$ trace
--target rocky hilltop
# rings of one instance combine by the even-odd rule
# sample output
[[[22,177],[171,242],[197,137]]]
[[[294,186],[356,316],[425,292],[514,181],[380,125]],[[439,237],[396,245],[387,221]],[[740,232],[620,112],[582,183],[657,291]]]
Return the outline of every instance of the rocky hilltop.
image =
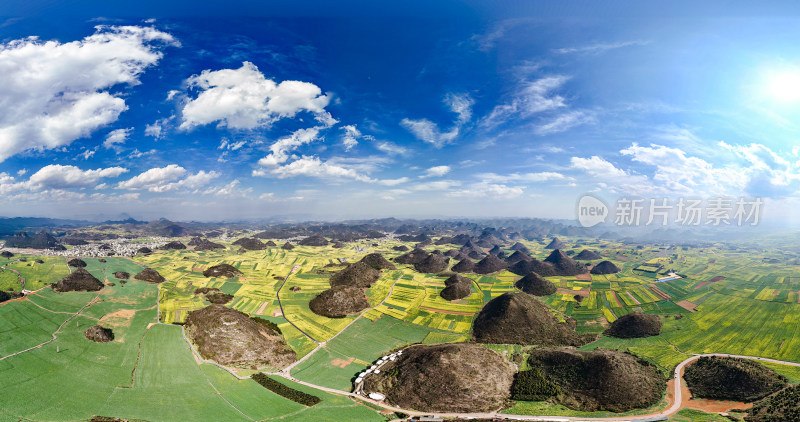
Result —
[[[486,412],[501,409],[510,395],[510,388],[515,370],[502,356],[482,346],[468,343],[422,345],[405,348],[400,358],[384,367],[380,374],[365,378],[364,391],[384,394],[390,403],[403,408],[424,411],[451,412]]]
[[[342,318],[352,314],[356,314],[369,307],[366,297],[362,288],[342,285],[343,286],[336,286],[322,292],[309,302],[309,307],[314,313],[331,318]]]
[[[605,335],[618,338],[639,338],[659,335],[662,330],[662,323],[658,315],[645,314],[640,312],[635,312],[623,316],[614,321],[604,333]]]
[[[556,275],[568,276],[572,276],[586,273],[587,269],[585,265],[578,263],[565,254],[561,249],[555,249],[543,262],[553,265]]]
[[[557,289],[555,285],[534,272],[531,272],[516,282],[515,286],[525,293],[537,296],[547,296],[555,293]]]
[[[545,304],[526,293],[518,292],[514,293],[509,292],[489,301],[481,310],[473,323],[473,334],[476,341],[480,343],[499,344],[548,345],[567,345],[578,346],[585,343],[568,323],[559,321],[550,311]]]
[[[539,401],[546,397],[573,410],[622,412],[649,407],[659,402],[666,387],[666,379],[655,366],[632,355],[614,350],[599,349],[592,351],[581,351],[564,347],[548,349],[533,349],[527,362],[532,370],[518,374],[516,382],[527,381],[527,393],[540,393]],[[519,393],[523,386],[515,385],[514,391]]]
[[[104,286],[104,284],[90,273],[83,268],[78,268],[70,274],[57,282],[53,284],[53,290],[60,292],[83,291],[100,291]]]
[[[223,365],[253,368],[268,366],[280,369],[287,366],[296,360],[296,355],[286,343],[281,334],[252,319],[248,315],[221,305],[211,305],[205,308],[190,312],[185,325],[186,333],[204,359],[212,360]]]
[[[700,358],[686,367],[684,377],[686,383],[694,397],[718,400],[726,400],[746,402],[751,402],[759,400],[783,388],[788,384],[788,380],[783,376],[755,361],[736,358],[711,356]]]
[[[380,278],[380,270],[375,269],[363,262],[358,262],[349,265],[344,269],[334,274],[330,279],[330,284],[332,287],[339,286],[347,286],[363,288],[368,288]]]
[[[229,264],[224,263],[209,267],[202,272],[205,277],[230,278],[234,278],[239,276],[243,274],[241,271]]]
[[[468,297],[472,291],[472,280],[459,274],[455,274],[444,281],[446,287],[440,292],[440,296],[446,300],[452,301],[462,299]]]
[[[155,270],[151,268],[145,268],[139,273],[134,276],[134,279],[147,282],[154,283],[161,283],[167,280],[162,276]]]

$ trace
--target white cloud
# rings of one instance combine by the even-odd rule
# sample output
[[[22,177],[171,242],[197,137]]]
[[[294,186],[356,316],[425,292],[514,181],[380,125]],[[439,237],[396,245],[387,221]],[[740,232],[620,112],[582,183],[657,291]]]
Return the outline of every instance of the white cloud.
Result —
[[[361,132],[357,128],[355,125],[346,125],[341,128],[345,133],[342,137],[344,146],[346,151],[350,150],[358,144],[358,138],[362,136]]]
[[[608,161],[598,156],[592,156],[591,158],[571,157],[571,168],[585,171],[586,172],[593,176],[604,177],[623,177],[628,175],[625,171],[618,168]]]
[[[171,190],[179,188],[196,189],[206,185],[221,175],[215,171],[211,171],[207,172],[202,170],[192,175],[188,176],[184,179],[171,185],[167,185],[164,190]]]
[[[514,173],[506,175],[501,175],[494,173],[482,173],[477,175],[478,178],[486,182],[495,183],[506,183],[511,181],[520,182],[538,183],[547,181],[560,180],[569,180],[571,179],[560,173],[554,172],[534,172],[530,173]]]
[[[239,69],[206,70],[187,79],[188,87],[200,90],[196,98],[188,100],[182,110],[183,121],[180,126],[183,130],[216,122],[220,125],[235,129],[254,129],[260,127],[267,127],[279,119],[294,117],[298,112],[305,111],[311,112],[323,125],[330,126],[336,122],[325,109],[330,100],[330,96],[322,94],[321,89],[312,83],[288,80],[278,83],[266,78],[253,63],[244,62]]]
[[[44,42],[34,37],[16,40],[0,45],[0,72],[3,76],[3,82],[0,86],[0,161],[28,149],[53,149],[69,144],[76,139],[88,136],[99,128],[115,121],[127,106],[120,94],[107,91],[121,84],[134,85],[139,83],[138,78],[145,69],[156,64],[163,55],[158,49],[160,45],[179,45],[171,35],[148,27],[126,26],[98,26],[94,34],[81,40],[62,44],[57,41]]]
[[[407,195],[411,193],[411,191],[404,189],[390,189],[385,191],[380,194],[381,199],[389,201],[395,200],[399,197]]]
[[[386,141],[382,142],[375,143],[376,148],[381,151],[390,155],[405,155],[409,154],[409,150],[402,146]]]
[[[107,203],[117,203],[133,201],[140,199],[140,193],[128,193],[116,195],[111,194],[97,193],[92,194],[88,197],[92,202],[96,202],[101,201]]]
[[[510,102],[495,106],[491,113],[480,122],[483,127],[495,127],[514,117],[528,118],[535,114],[566,107],[565,99],[561,96],[552,92],[562,86],[570,78],[562,75],[544,77],[536,80],[523,82],[512,96]]]
[[[467,189],[450,192],[446,195],[453,197],[474,198],[511,199],[523,195],[524,187],[516,186],[509,186],[502,184],[496,184],[484,182],[480,182],[469,185]]]
[[[649,147],[642,147],[635,143],[628,148],[621,150],[621,154],[630,156],[633,161],[643,163],[655,167],[652,180],[673,191],[689,193],[706,190],[710,192],[723,192],[724,186],[732,183],[743,184],[745,180],[741,172],[714,168],[712,164],[700,158],[687,156],[685,152],[677,148],[672,148],[654,144]]]
[[[31,175],[27,184],[33,190],[75,188],[81,188],[94,186],[102,178],[112,178],[128,172],[127,168],[113,167],[103,169],[89,170],[82,170],[74,166],[54,165],[48,165]]]
[[[292,162],[286,165],[269,169],[261,169],[252,171],[254,176],[264,176],[268,174],[274,175],[281,179],[284,178],[300,176],[309,176],[321,178],[350,179],[367,182],[372,181],[368,176],[358,173],[356,170],[324,162],[317,157],[310,157],[304,156],[299,159]]]
[[[133,130],[133,126],[129,128],[116,129],[112,131],[107,135],[103,145],[107,149],[115,149],[119,153],[121,149],[120,145],[124,144],[130,135]]]
[[[730,145],[724,142],[719,142],[718,146],[731,151],[751,164],[751,167],[756,170],[769,170],[788,171],[793,166],[790,162],[773,151],[769,148],[761,144],[753,143],[746,145]],[[797,155],[793,149],[792,154]]]
[[[445,175],[451,171],[451,167],[444,165],[432,167],[426,170],[424,174],[419,177],[440,177]]]
[[[464,93],[458,94],[452,93],[448,93],[444,99],[445,104],[457,115],[456,125],[459,126],[464,124],[470,121],[472,116],[472,107],[474,104],[474,100],[469,95]]]
[[[240,182],[237,178],[226,185],[218,187],[214,187],[210,188],[202,193],[221,197],[236,197],[243,198],[252,193],[252,188],[240,188]]]
[[[438,125],[427,119],[422,119],[414,120],[406,118],[401,120],[400,124],[409,131],[417,138],[433,145],[437,148],[441,148],[446,145],[452,143],[459,134],[459,128],[455,127],[447,132],[441,132]]]
[[[47,165],[31,175],[27,181],[19,181],[6,173],[0,173],[0,194],[5,195],[16,192],[26,191],[32,194],[25,196],[26,201],[36,199],[36,193],[46,192],[43,197],[53,197],[53,195],[63,195],[58,192],[68,189],[85,189],[95,187],[101,179],[117,177],[127,172],[127,169],[119,167],[101,168],[93,170],[82,170],[77,167],[69,165]]]
[[[36,192],[24,192],[8,196],[4,199],[20,202],[32,202],[36,203],[47,202],[70,201],[82,200],[88,197],[85,193],[59,189],[50,189]]]
[[[437,191],[448,190],[452,188],[460,186],[461,182],[454,180],[441,180],[435,181],[421,183],[411,186],[410,189],[417,191]]]
[[[328,163],[354,169],[359,172],[367,174],[374,172],[387,165],[393,163],[393,159],[381,156],[343,156],[332,156],[327,161]]]
[[[88,160],[95,155],[96,151],[96,149],[89,149],[85,150],[81,153],[78,155],[84,158],[84,160]]]
[[[223,138],[217,149],[223,150],[234,151],[238,150],[243,147],[247,143],[244,140],[236,142],[229,141],[227,138]]]
[[[163,126],[161,119],[151,124],[146,124],[144,132],[146,136],[152,137],[159,140],[162,136]]]
[[[562,114],[560,114],[548,122],[537,125],[534,130],[537,135],[547,135],[567,131],[573,127],[596,121],[595,120],[593,115],[585,111],[577,110],[573,110]]]
[[[483,164],[486,161],[482,160],[477,161],[475,160],[468,159],[466,160],[462,160],[459,164],[460,167],[463,168],[473,167],[474,166]]]
[[[300,201],[304,199],[304,196],[295,196],[283,198],[276,197],[274,193],[270,192],[271,193],[267,193],[261,194],[258,198],[259,200],[271,202],[279,202],[296,201]]]
[[[451,111],[457,114],[457,117],[452,128],[446,132],[441,131],[437,124],[427,119],[413,119],[405,118],[401,120],[400,124],[417,138],[433,145],[437,148],[441,148],[446,145],[453,143],[458,136],[463,126],[471,119],[474,100],[467,94],[458,94],[450,93],[445,96],[444,101]]]
[[[140,196],[140,193],[124,193],[126,194],[117,195],[118,200],[138,200]]]
[[[194,190],[206,185],[212,180],[220,176],[218,172],[213,171],[207,172],[202,170],[196,173],[181,179],[187,172],[186,168],[173,164],[160,168],[152,168],[128,180],[120,182],[117,186],[118,189],[139,190],[147,190],[151,192],[164,192],[177,190],[181,189]]]
[[[26,174],[27,173],[27,169],[23,169],[25,168],[18,170],[17,173],[18,176],[22,176]]]
[[[298,129],[289,136],[281,138],[270,146],[271,153],[258,161],[259,166],[268,167],[276,166],[285,163],[289,158],[289,153],[300,146],[307,144],[319,139],[320,127]]]
[[[584,46],[554,49],[553,52],[560,54],[599,54],[611,50],[633,46],[643,46],[650,43],[647,41],[636,40],[632,41],[628,41],[608,43],[597,43]]]
[[[410,179],[407,177],[400,177],[402,178],[392,179],[387,179],[379,180],[378,183],[385,186],[394,186],[408,182]]]
[[[186,173],[186,169],[173,163],[163,168],[152,168],[128,180],[120,182],[117,187],[119,188],[132,190],[147,189],[160,186],[178,179]]]
[[[748,195],[768,197],[779,197],[796,194],[800,186],[800,163],[794,163],[762,144],[734,145],[721,142],[717,145],[723,149],[717,155],[716,164],[701,158],[689,155],[683,149],[654,144],[642,146],[635,143],[620,151],[621,155],[630,157],[631,161],[645,166],[639,174],[621,169],[602,158],[595,156],[588,158],[572,157],[571,168],[584,171],[600,186],[608,191],[629,194],[650,194],[710,196],[719,195]]]
[[[138,158],[145,156],[154,155],[157,151],[158,150],[152,149],[151,150],[144,152],[137,150],[139,149],[134,149],[128,156],[129,159],[133,159]]]
[[[506,32],[513,28],[523,24],[530,23],[532,20],[528,18],[515,18],[503,20],[497,23],[487,32],[479,34],[474,34],[471,39],[477,46],[480,51],[486,52],[494,48],[497,42],[505,36]]]
[[[0,195],[7,195],[10,193],[18,191],[24,188],[23,184],[17,183],[15,178],[4,172],[0,172]]]

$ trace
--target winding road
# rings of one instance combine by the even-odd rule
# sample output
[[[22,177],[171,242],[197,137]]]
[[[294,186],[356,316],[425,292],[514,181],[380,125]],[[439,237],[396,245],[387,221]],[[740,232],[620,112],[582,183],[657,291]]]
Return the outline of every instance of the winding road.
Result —
[[[445,418],[461,418],[468,419],[472,418],[541,421],[627,421],[634,422],[639,421],[664,420],[680,411],[683,403],[682,376],[685,367],[701,357],[711,356],[743,358],[764,362],[800,367],[800,363],[776,360],[767,358],[719,353],[701,354],[693,355],[677,365],[674,371],[673,398],[671,406],[659,412],[643,415],[616,417],[584,417],[505,414],[498,411],[493,412],[471,413],[421,412],[392,406],[386,403],[373,400],[357,393],[325,387],[299,380],[293,377],[289,371],[325,346],[327,342],[320,342],[303,332],[306,335],[317,343],[317,347],[302,358],[280,371],[270,374],[313,388],[330,393],[344,396],[363,401],[393,412],[401,412],[413,416],[419,416],[430,415]],[[343,332],[360,318],[368,311],[376,307],[371,307],[360,314],[352,321],[329,340],[334,338]],[[282,314],[283,310],[279,295],[289,276],[294,272],[294,268],[284,280],[276,294]],[[402,274],[391,286],[389,292],[379,306],[389,298],[396,284],[402,278]],[[241,379],[238,375],[229,370],[233,375]]]
[[[480,418],[489,419],[493,418],[511,420],[544,421],[628,421],[632,422],[655,420],[662,418],[667,418],[681,410],[683,397],[681,389],[682,385],[682,374],[685,367],[699,358],[712,356],[741,358],[791,366],[800,367],[800,363],[776,360],[767,358],[719,353],[694,355],[678,364],[675,369],[674,376],[675,381],[674,386],[673,404],[668,408],[659,412],[643,415],[612,417],[601,417],[597,418],[589,417],[556,416],[542,415],[527,415],[507,414],[496,412],[470,413],[422,412],[395,407],[382,402],[375,401],[363,396],[353,393],[321,386],[299,380],[284,374],[279,375],[294,382],[330,393],[346,396],[366,402],[394,412],[400,412],[415,416],[431,415],[446,418]]]
[[[469,419],[474,418],[535,421],[628,421],[632,422],[658,420],[664,420],[681,410],[683,402],[682,381],[682,375],[685,367],[700,358],[714,356],[750,359],[755,361],[800,367],[800,363],[760,357],[719,353],[699,354],[691,356],[678,364],[674,370],[673,399],[671,405],[667,409],[654,413],[643,415],[612,417],[582,417],[543,415],[524,415],[499,413],[502,409],[492,412],[469,413],[421,412],[392,406],[384,402],[375,401],[362,395],[347,391],[330,388],[295,379],[290,373],[291,369],[321,348],[325,346],[326,342],[317,342],[318,346],[303,358],[292,365],[279,372],[271,373],[299,384],[329,393],[352,398],[394,412],[400,412],[413,416],[431,415],[432,416]],[[29,348],[4,356],[0,356],[0,361],[10,358],[41,347],[56,340],[57,335],[64,326],[79,315],[87,308],[96,303],[100,293],[63,322],[52,335],[51,339]],[[203,359],[195,349],[182,330],[183,336],[191,351],[200,362],[213,364],[225,370],[238,379],[246,379],[231,369],[212,361]],[[336,337],[373,307],[366,310],[332,338]],[[384,303],[391,294],[401,275],[392,285],[387,296],[379,305]],[[284,280],[275,296],[278,295],[292,271]],[[236,409],[246,417],[252,420],[240,410]]]

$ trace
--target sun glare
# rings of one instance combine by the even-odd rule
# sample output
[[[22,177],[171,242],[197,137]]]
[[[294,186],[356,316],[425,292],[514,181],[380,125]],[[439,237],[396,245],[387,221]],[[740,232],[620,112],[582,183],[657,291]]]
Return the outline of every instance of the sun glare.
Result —
[[[792,102],[800,100],[800,71],[779,73],[771,78],[769,86],[770,94],[777,100],[788,102]]]

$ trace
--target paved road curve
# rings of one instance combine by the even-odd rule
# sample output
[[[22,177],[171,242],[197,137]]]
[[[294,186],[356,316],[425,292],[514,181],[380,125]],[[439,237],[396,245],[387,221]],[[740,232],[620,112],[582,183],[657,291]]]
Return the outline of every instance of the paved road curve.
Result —
[[[284,373],[280,375],[294,382],[334,394],[343,395],[364,401],[394,412],[400,412],[415,416],[430,415],[442,417],[475,418],[495,418],[511,420],[552,421],[635,421],[669,417],[681,410],[682,400],[682,379],[681,375],[685,367],[696,360],[702,357],[712,356],[742,358],[771,363],[800,367],[800,363],[776,360],[767,358],[717,353],[711,353],[691,356],[676,366],[674,374],[674,398],[673,403],[669,408],[657,413],[623,417],[604,417],[600,418],[538,415],[525,415],[505,414],[497,412],[473,413],[457,413],[421,412],[395,407],[382,402],[377,402],[366,397],[345,391],[324,387],[298,380]]]

